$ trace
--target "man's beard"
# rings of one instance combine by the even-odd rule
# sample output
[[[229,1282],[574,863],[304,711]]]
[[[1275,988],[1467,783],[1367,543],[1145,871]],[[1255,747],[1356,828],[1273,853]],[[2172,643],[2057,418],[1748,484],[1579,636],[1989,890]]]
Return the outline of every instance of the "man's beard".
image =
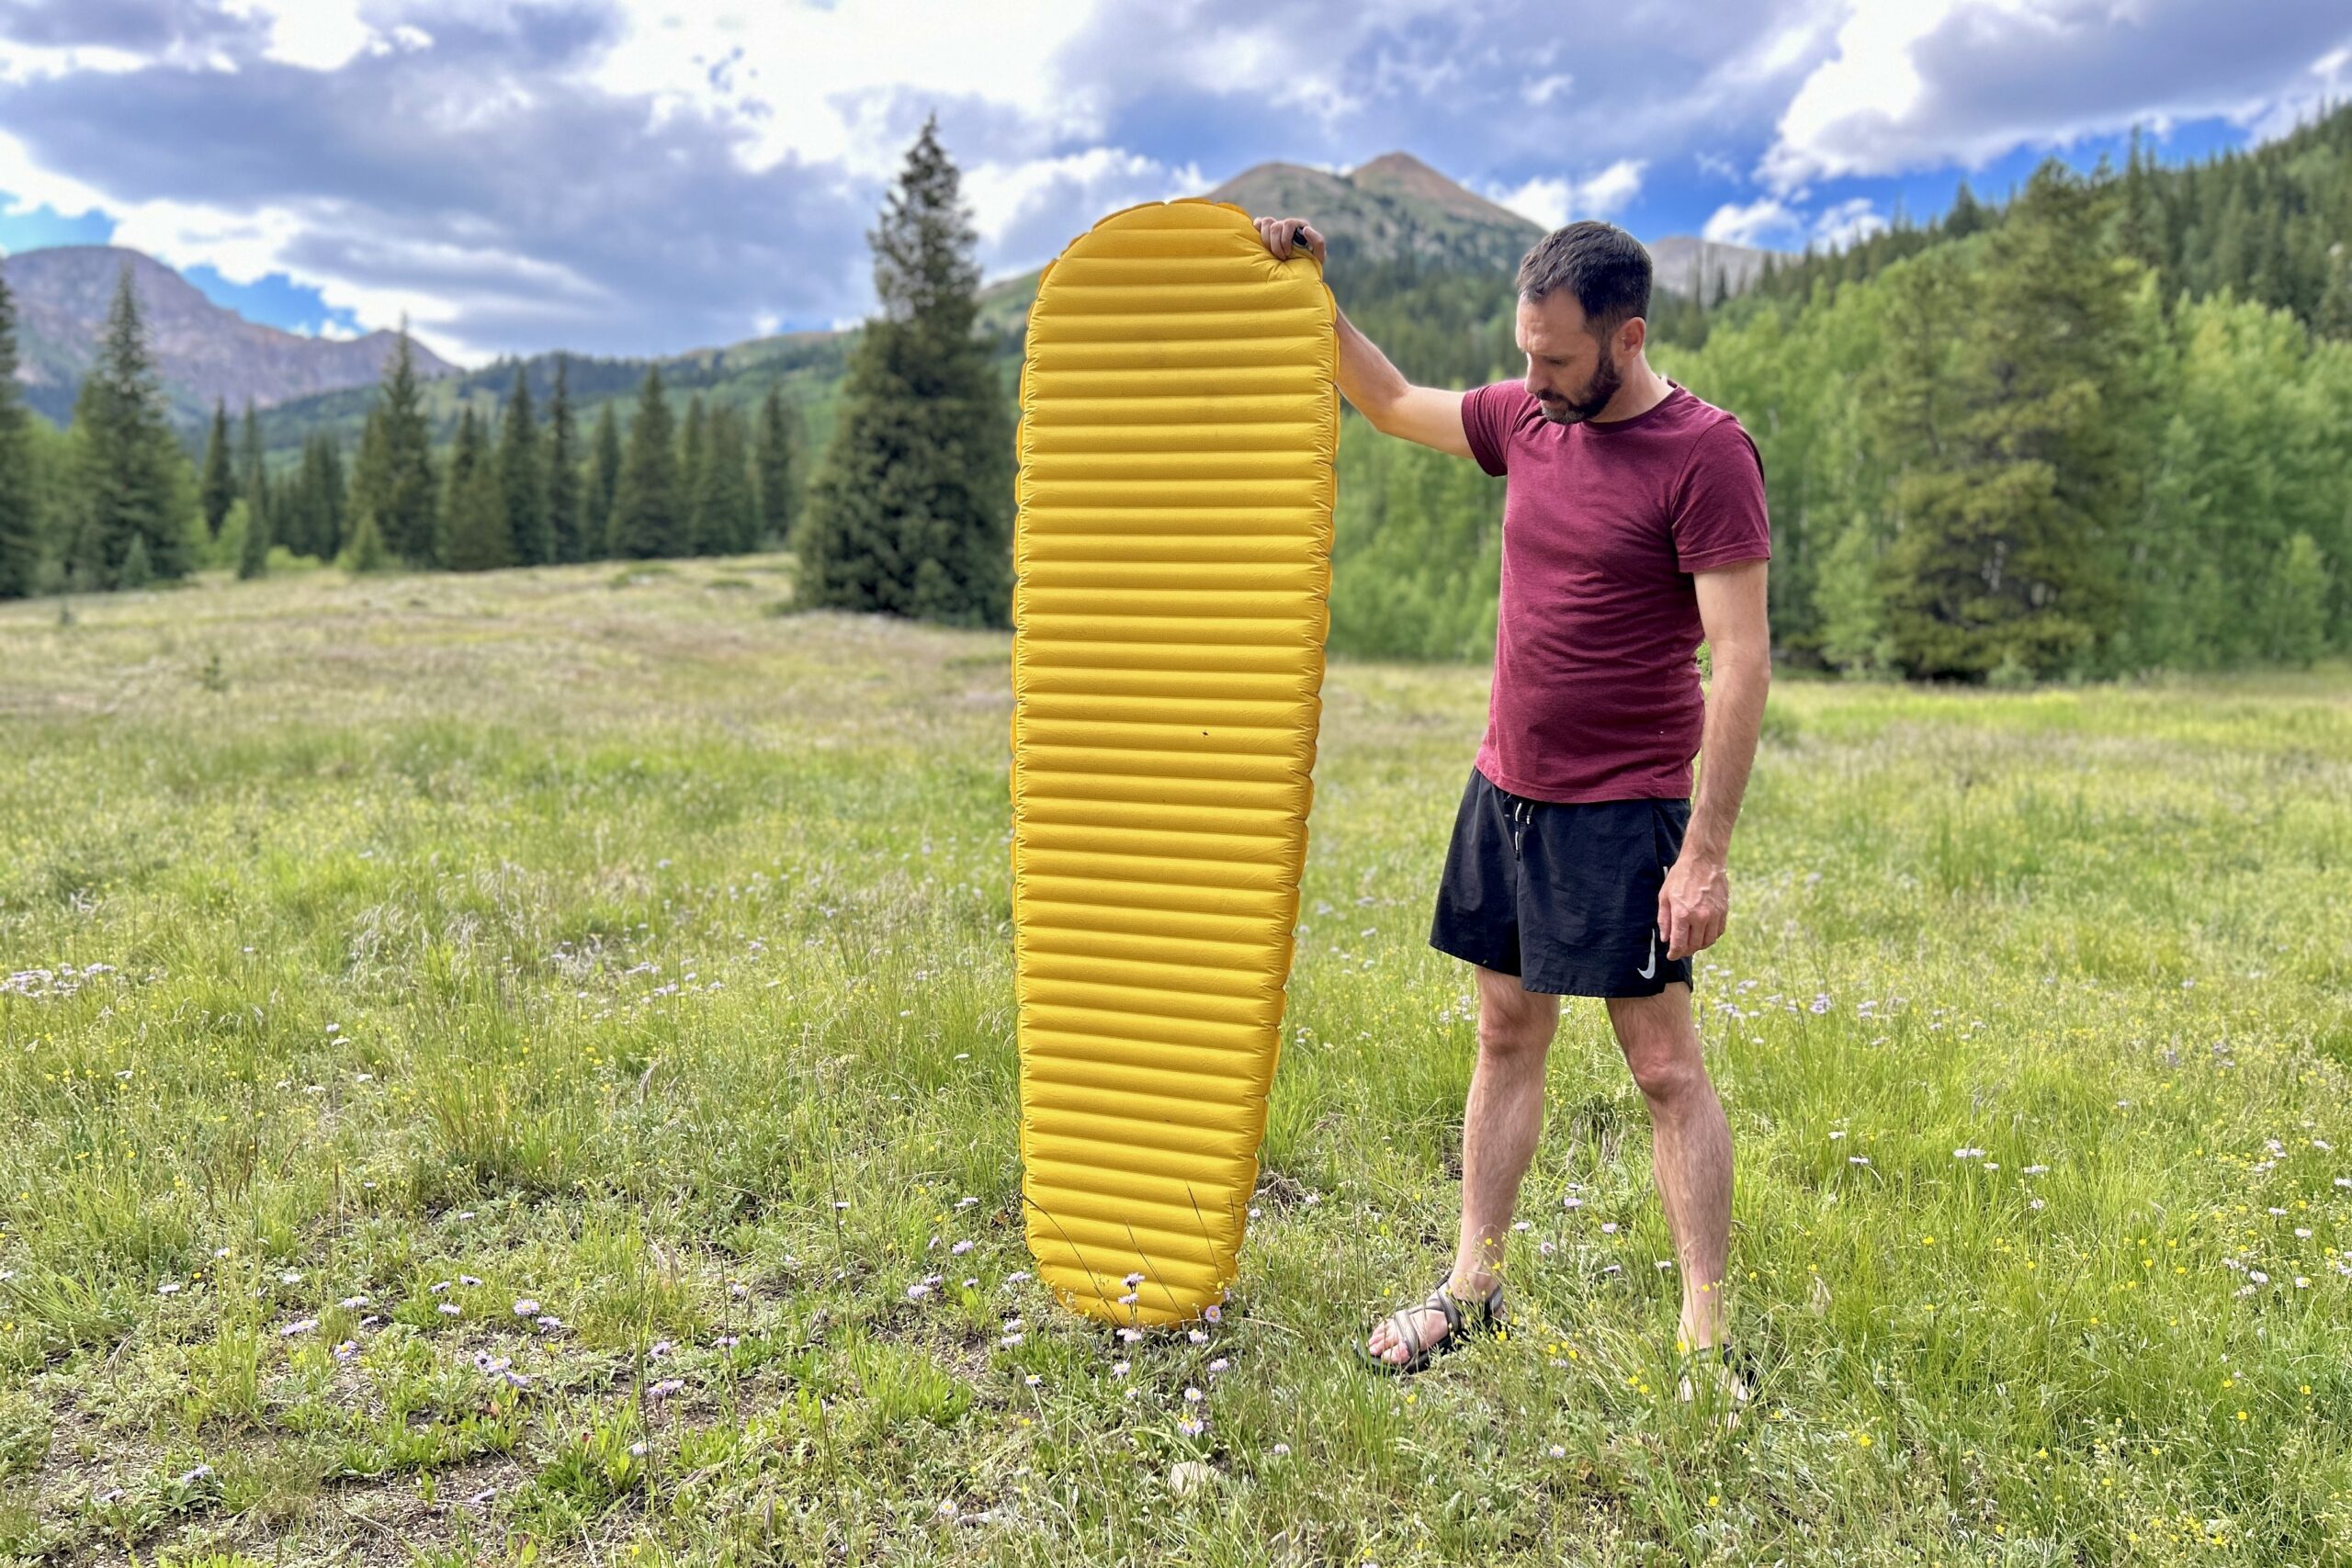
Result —
[[[1545,419],[1556,424],[1570,425],[1590,421],[1605,408],[1623,385],[1623,372],[1605,348],[1594,372],[1578,396],[1573,399],[1563,398],[1556,402],[1539,398],[1539,405]]]

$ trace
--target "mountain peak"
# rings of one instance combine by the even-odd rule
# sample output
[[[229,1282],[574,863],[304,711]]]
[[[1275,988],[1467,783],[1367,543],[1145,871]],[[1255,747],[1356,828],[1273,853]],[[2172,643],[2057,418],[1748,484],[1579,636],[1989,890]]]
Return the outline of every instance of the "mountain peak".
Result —
[[[382,329],[347,340],[311,337],[254,321],[215,302],[171,266],[136,249],[86,243],[27,250],[0,257],[0,271],[17,302],[20,358],[18,376],[29,405],[57,423],[66,423],[77,386],[92,362],[122,269],[129,265],[152,353],[175,419],[198,428],[219,400],[236,409],[250,400],[261,408],[314,392],[365,384],[378,378],[397,338]],[[420,376],[446,375],[452,367],[412,339],[412,349]]]
[[[1358,188],[1428,204],[1456,218],[1483,224],[1495,224],[1528,231],[1531,238],[1540,231],[1540,226],[1464,186],[1410,153],[1398,149],[1376,157],[1351,172],[1346,178]]]

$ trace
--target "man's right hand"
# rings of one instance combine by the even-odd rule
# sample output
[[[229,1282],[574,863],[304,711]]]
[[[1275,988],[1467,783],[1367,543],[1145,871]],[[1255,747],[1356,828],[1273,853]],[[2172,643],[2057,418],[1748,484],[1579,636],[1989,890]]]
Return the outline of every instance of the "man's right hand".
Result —
[[[1252,220],[1270,251],[1278,260],[1290,260],[1295,245],[1303,244],[1319,264],[1326,260],[1327,247],[1326,239],[1305,220],[1294,218],[1260,218]]]

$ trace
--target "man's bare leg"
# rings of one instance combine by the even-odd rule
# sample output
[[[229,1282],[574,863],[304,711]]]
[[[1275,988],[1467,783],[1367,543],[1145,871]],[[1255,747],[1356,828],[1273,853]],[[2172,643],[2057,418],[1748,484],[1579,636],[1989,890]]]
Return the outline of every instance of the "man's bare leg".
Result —
[[[1720,1344],[1724,1335],[1722,1285],[1725,1270],[1733,1183],[1732,1150],[1726,1118],[1705,1068],[1687,985],[1673,984],[1657,997],[1609,998],[1607,1008],[1625,1059],[1648,1104],[1653,1129],[1654,1170],[1679,1258],[1683,1288],[1680,1332],[1682,1343],[1694,1349]]]
[[[1453,1294],[1479,1301],[1493,1288],[1501,1262],[1518,1193],[1540,1137],[1544,1111],[1545,1060],[1558,1022],[1559,998],[1524,990],[1518,977],[1474,965],[1477,992],[1477,1055],[1464,1112],[1463,1155],[1463,1214],[1458,1250],[1448,1286]],[[1372,1353],[1396,1364],[1408,1359],[1408,1351],[1384,1319],[1366,1342]],[[1413,1326],[1420,1341],[1427,1344],[1444,1330],[1442,1314],[1423,1312]]]

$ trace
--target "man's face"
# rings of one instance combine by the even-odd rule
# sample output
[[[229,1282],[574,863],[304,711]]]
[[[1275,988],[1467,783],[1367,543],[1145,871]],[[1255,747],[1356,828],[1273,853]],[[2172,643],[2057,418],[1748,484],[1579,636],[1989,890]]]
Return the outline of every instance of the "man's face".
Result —
[[[1605,347],[1589,330],[1582,308],[1568,290],[1555,289],[1538,303],[1521,299],[1518,305],[1515,341],[1529,361],[1526,388],[1536,398],[1546,420],[1557,424],[1574,424],[1592,419],[1605,408],[1623,382],[1621,356]]]

